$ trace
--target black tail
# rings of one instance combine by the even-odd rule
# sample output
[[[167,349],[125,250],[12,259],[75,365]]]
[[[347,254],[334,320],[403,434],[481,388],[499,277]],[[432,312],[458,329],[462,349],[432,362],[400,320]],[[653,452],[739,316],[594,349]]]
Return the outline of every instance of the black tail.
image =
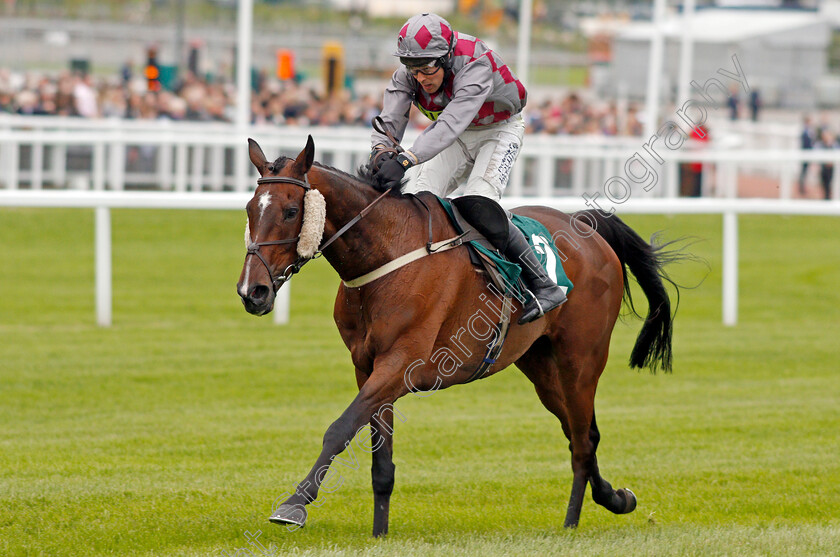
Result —
[[[649,309],[642,328],[638,336],[630,357],[630,366],[636,368],[650,368],[654,373],[660,366],[666,371],[670,371],[672,366],[672,341],[673,319],[670,299],[663,281],[671,283],[676,290],[679,300],[679,289],[664,271],[665,264],[683,258],[678,252],[664,250],[670,244],[656,245],[656,237],[652,238],[650,244],[644,241],[638,234],[615,215],[605,214],[595,209],[582,212],[593,220],[597,231],[613,249],[621,262],[624,279],[624,297],[633,312],[641,317],[634,306],[627,274],[628,266],[648,300]],[[592,224],[591,220],[583,218],[585,222]]]

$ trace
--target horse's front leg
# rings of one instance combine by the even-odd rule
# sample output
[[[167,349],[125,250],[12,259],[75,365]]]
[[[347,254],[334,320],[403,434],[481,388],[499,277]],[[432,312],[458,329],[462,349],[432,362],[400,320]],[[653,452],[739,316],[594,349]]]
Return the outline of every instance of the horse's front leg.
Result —
[[[388,412],[371,422],[373,448],[371,472],[374,497],[374,507],[373,536],[378,537],[386,535],[388,531],[390,498],[393,490],[395,477],[395,466],[393,462],[393,412]]]
[[[356,433],[375,417],[375,422],[381,425],[389,416],[393,424],[393,402],[407,392],[402,376],[397,372],[392,373],[384,369],[377,369],[366,381],[353,401],[337,420],[330,425],[324,436],[322,450],[314,465],[294,493],[279,505],[269,519],[274,523],[304,526],[307,516],[305,506],[317,499],[320,486],[327,478],[328,470],[334,458],[349,446]],[[387,470],[381,457],[374,456],[374,486],[378,477],[382,477],[375,472],[378,463],[383,466],[383,470]],[[377,438],[372,435],[370,439],[372,448],[376,448]],[[382,482],[392,487],[393,480]],[[384,522],[387,526],[387,504]],[[386,462],[391,462],[389,454]],[[393,468],[391,468],[391,478],[393,478]],[[374,427],[375,433],[380,428]],[[374,454],[382,452],[377,450]]]
[[[393,463],[393,412],[385,412],[371,420],[371,438],[372,460],[371,473],[374,498],[374,511],[373,536],[378,537],[386,535],[388,531],[390,497],[393,491],[395,467]],[[360,390],[369,376],[357,368],[356,373],[356,379]]]

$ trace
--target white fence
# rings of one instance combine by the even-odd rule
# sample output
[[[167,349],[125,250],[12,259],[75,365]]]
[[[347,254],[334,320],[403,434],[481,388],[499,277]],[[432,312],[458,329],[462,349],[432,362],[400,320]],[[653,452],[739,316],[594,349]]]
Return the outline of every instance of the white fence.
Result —
[[[250,197],[249,193],[206,193],[71,191],[53,191],[7,190],[0,192],[0,206],[95,208],[96,212],[96,274],[96,311],[98,324],[105,327],[111,325],[112,313],[110,208],[223,209],[242,209]],[[653,199],[638,198],[620,206],[621,214],[723,214],[723,264],[722,307],[723,323],[730,326],[737,324],[738,296],[738,214],[764,214],[840,216],[840,201],[799,201],[743,199]],[[567,212],[572,212],[586,208],[581,198],[533,197],[505,197],[502,204],[509,208],[527,204],[545,205]],[[288,321],[289,301],[289,284],[280,290],[276,306],[275,322],[284,323]]]
[[[254,126],[242,131],[227,124],[113,120],[0,115],[0,206],[96,208],[96,294],[97,322],[104,327],[112,323],[110,208],[243,209],[257,178],[247,156],[247,136],[255,138],[269,157],[298,154],[312,133],[316,144],[316,160],[350,172],[365,162],[369,151],[369,130],[362,128],[283,128],[276,126]],[[791,126],[771,130],[771,144],[763,144],[762,129],[748,123],[728,126],[709,146],[688,143],[676,150],[667,150],[659,140],[654,146],[637,137],[528,136],[502,204],[509,207],[525,204],[540,204],[571,212],[585,208],[582,196],[600,194],[606,204],[604,184],[610,177],[621,176],[633,183],[633,201],[616,205],[620,213],[662,214],[703,213],[723,215],[723,323],[733,326],[737,321],[737,214],[750,213],[840,216],[840,171],[833,174],[832,201],[790,201],[803,162],[840,164],[840,151],[794,150]],[[777,200],[737,199],[739,175],[757,170],[778,179]],[[703,163],[703,199],[679,199],[679,164],[689,162]],[[641,180],[630,180],[628,166],[635,153],[648,162],[645,169],[637,161],[634,173],[646,170],[649,188],[641,187]],[[280,291],[274,321],[287,322],[289,286]],[[410,145],[418,131],[407,132],[404,144]],[[658,163],[651,150],[662,157]]]
[[[255,185],[253,170],[248,160],[246,137],[255,137],[269,157],[298,154],[310,133],[315,137],[317,161],[351,172],[368,159],[370,130],[363,128],[289,128],[274,126],[255,126],[241,132],[230,125],[163,121],[92,120],[73,118],[0,116],[0,184],[7,189],[54,189],[198,191],[246,191]],[[767,145],[757,143],[756,132],[740,132],[741,125],[717,136],[708,147],[690,142],[671,152],[659,141],[647,147],[644,138],[528,135],[508,189],[508,195],[541,197],[595,195],[611,176],[627,176],[627,164],[637,152],[655,174],[655,186],[638,192],[637,197],[673,198],[680,194],[680,163],[703,162],[703,196],[737,197],[739,175],[757,173],[777,179],[780,187],[772,196],[787,200],[794,196],[794,185],[804,162],[840,164],[840,151],[799,150],[790,148],[790,134],[775,134],[780,138]],[[840,200],[840,172],[835,172],[832,197]],[[418,131],[407,132],[404,144],[410,145]],[[637,161],[635,173],[644,170]],[[658,163],[651,150],[662,158]]]

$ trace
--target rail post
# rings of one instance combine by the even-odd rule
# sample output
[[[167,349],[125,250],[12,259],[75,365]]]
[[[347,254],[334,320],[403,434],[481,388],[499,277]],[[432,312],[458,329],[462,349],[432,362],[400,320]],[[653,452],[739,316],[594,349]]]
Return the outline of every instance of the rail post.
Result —
[[[110,209],[106,206],[98,206],[95,210],[95,267],[97,324],[102,327],[109,327],[112,323],[112,281],[111,242],[111,228]]]

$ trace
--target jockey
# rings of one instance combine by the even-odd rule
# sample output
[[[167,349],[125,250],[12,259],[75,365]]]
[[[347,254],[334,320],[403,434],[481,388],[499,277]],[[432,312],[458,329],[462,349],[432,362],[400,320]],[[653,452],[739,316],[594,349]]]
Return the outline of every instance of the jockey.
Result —
[[[566,301],[566,296],[540,264],[521,231],[509,219],[509,214],[498,203],[507,184],[511,169],[519,154],[525,127],[521,112],[526,103],[527,94],[523,85],[498,56],[479,39],[453,30],[447,21],[435,14],[423,13],[409,19],[399,32],[396,55],[401,62],[384,94],[382,117],[386,130],[399,142],[403,137],[412,103],[433,122],[420,135],[411,148],[397,155],[380,151],[396,147],[386,135],[377,131],[372,132],[371,168],[378,183],[383,188],[399,186],[405,175],[408,179],[401,190],[405,193],[429,191],[445,198],[463,183],[463,195],[452,201],[466,220],[480,232],[503,254],[522,268],[522,277],[534,296],[523,308],[520,324],[532,321]]]

